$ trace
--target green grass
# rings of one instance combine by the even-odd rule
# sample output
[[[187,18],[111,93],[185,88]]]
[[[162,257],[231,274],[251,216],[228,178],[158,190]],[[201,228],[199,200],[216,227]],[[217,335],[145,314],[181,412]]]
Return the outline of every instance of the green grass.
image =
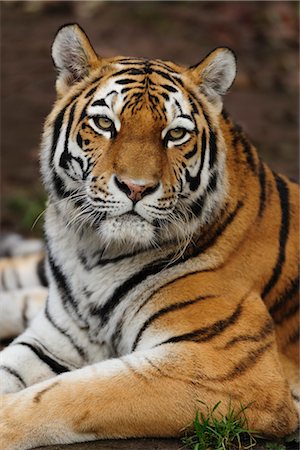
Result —
[[[204,403],[200,402],[205,408],[205,412],[197,411],[195,419],[193,424],[194,428],[194,433],[190,435],[187,434],[182,440],[186,447],[195,450],[206,450],[210,449],[215,450],[250,449],[256,445],[256,441],[253,434],[254,432],[249,430],[247,424],[247,419],[245,413],[246,407],[241,406],[239,410],[235,411],[233,407],[229,405],[226,415],[222,415],[218,410],[219,406],[221,402],[219,402],[211,409]]]
[[[286,446],[283,444],[282,444],[275,442],[267,442],[266,445],[266,449],[269,450],[286,450]]]
[[[182,440],[184,447],[193,450],[242,450],[251,449],[257,446],[261,450],[289,450],[299,448],[299,430],[283,439],[271,440],[267,439],[252,430],[249,430],[247,419],[245,412],[247,408],[242,406],[236,411],[230,403],[226,414],[222,415],[218,409],[221,402],[218,402],[213,408],[209,408],[204,402],[198,401],[201,405],[201,411],[197,411],[193,425],[193,432],[186,433]]]
[[[18,231],[23,234],[30,234],[39,237],[42,235],[43,221],[43,213],[45,209],[46,197],[45,193],[41,190],[34,193],[22,192],[16,192],[6,199],[4,206],[4,213],[6,217],[12,223],[18,224]]]

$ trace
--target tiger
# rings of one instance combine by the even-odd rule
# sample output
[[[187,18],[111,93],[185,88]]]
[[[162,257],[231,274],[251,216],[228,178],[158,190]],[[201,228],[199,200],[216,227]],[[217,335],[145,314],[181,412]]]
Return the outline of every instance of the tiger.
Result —
[[[272,171],[262,160],[240,127],[233,122],[224,108],[222,98],[232,85],[236,74],[236,56],[230,48],[218,47],[196,65],[186,67],[169,61],[125,56],[106,58],[98,56],[84,31],[76,23],[61,27],[52,44],[52,56],[57,72],[57,101],[45,122],[41,148],[41,172],[48,199],[45,217],[45,260],[41,255],[21,257],[14,271],[31,270],[25,294],[11,281],[3,302],[9,302],[10,291],[15,297],[10,318],[10,332],[21,333],[1,353],[1,391],[0,448],[8,450],[110,438],[177,437],[190,428],[197,411],[204,413],[218,403],[220,414],[226,415],[229,405],[236,409],[245,408],[248,428],[266,436],[284,436],[297,430],[299,394],[298,356],[298,186],[286,177]],[[46,287],[37,273],[40,264],[45,265]],[[2,270],[8,280],[10,267],[7,260]],[[25,322],[21,311],[29,311]],[[37,290],[31,298],[30,289]]]

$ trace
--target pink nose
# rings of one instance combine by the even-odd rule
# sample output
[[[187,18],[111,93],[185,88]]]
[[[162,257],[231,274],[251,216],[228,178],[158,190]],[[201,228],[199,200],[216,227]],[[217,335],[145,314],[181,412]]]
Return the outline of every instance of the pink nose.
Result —
[[[149,194],[153,192],[158,188],[159,184],[152,182],[148,182],[145,180],[144,182],[138,183],[136,181],[129,178],[119,178],[115,177],[115,182],[119,189],[123,192],[135,203],[142,199],[144,196]]]

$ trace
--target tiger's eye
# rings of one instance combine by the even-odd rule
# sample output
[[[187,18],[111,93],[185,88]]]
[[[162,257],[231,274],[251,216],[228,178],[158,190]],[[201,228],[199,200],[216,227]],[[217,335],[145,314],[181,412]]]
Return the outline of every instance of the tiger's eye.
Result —
[[[173,140],[177,140],[183,138],[186,133],[186,130],[182,128],[175,128],[169,131],[169,137]]]
[[[113,123],[112,120],[106,117],[95,117],[94,120],[95,124],[100,128],[104,130],[108,130],[112,127]]]

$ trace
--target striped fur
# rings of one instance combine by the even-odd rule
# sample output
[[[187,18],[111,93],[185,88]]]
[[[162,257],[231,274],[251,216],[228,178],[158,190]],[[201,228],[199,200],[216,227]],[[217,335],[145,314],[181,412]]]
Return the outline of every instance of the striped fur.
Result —
[[[43,179],[49,195],[45,226],[46,248],[46,276],[49,286],[47,299],[37,315],[29,318],[30,326],[1,353],[1,388],[4,395],[0,428],[2,449],[23,449],[53,443],[66,443],[112,437],[177,436],[192,422],[199,399],[211,407],[221,400],[220,409],[225,413],[229,403],[234,406],[246,405],[250,428],[269,435],[282,436],[295,430],[298,420],[295,406],[299,397],[297,366],[298,350],[297,187],[283,176],[275,174],[260,159],[255,149],[222,109],[221,97],[230,86],[235,74],[235,61],[230,49],[217,49],[199,64],[188,69],[170,62],[122,57],[107,59],[97,57],[83,31],[75,24],[60,29],[53,46],[53,58],[59,73],[57,83],[58,99],[45,124],[41,159]],[[15,334],[19,333],[24,301],[13,300],[16,313]],[[20,273],[30,266],[20,260]],[[31,272],[37,273],[38,257]],[[2,281],[9,278],[4,267]],[[10,282],[10,289],[23,288]]]

